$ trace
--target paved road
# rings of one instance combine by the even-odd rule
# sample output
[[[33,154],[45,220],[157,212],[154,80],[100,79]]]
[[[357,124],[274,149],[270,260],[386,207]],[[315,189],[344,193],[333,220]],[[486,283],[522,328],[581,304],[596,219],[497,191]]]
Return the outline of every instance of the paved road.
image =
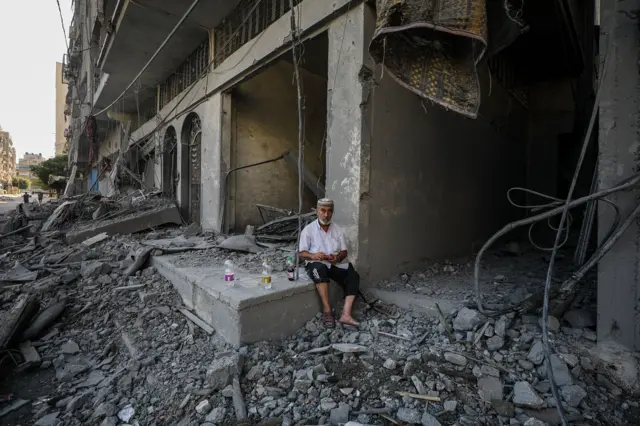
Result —
[[[11,200],[10,201],[0,200],[0,214],[3,214],[10,211],[15,209],[18,204],[22,202],[22,198],[15,198]]]

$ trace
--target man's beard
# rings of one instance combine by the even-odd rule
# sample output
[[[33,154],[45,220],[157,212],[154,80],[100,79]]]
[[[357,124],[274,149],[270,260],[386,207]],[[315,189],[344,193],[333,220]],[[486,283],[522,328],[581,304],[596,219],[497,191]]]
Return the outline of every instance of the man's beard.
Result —
[[[324,220],[320,218],[318,218],[319,223],[324,226],[327,226],[331,224],[331,219]]]

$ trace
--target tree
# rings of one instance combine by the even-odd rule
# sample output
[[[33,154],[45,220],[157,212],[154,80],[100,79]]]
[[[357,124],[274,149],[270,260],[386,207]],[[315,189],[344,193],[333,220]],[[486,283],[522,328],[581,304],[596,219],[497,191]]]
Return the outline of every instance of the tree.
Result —
[[[30,167],[31,173],[37,177],[42,183],[45,189],[48,185],[50,175],[59,176],[66,176],[66,170],[68,161],[67,159],[67,155],[58,155],[56,157],[46,160],[39,164]]]
[[[27,179],[22,177],[16,176],[15,175],[12,179],[12,186],[16,187],[22,190],[26,190],[30,188],[31,184],[30,180]]]

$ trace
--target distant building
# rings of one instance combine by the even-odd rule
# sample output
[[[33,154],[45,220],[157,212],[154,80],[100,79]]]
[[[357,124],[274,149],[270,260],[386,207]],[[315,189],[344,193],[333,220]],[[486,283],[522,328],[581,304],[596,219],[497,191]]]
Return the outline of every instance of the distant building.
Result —
[[[55,156],[65,153],[66,140],[68,110],[66,104],[66,100],[68,89],[68,85],[66,80],[63,75],[63,64],[57,61],[56,66],[55,86],[56,88],[56,103],[55,120],[56,124],[55,137]]]
[[[9,132],[3,131],[0,126],[0,183],[3,184],[3,188],[10,182],[15,173],[16,163],[16,152],[13,146],[13,142]]]
[[[41,163],[46,160],[41,153],[36,154],[26,152],[23,157],[19,160],[17,168],[17,176],[32,180],[33,175],[31,172],[31,166],[37,165]]]

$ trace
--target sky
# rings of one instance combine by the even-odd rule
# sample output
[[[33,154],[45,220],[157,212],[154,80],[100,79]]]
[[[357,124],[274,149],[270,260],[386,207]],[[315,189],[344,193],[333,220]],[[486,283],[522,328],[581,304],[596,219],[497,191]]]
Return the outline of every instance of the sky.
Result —
[[[56,62],[62,62],[63,55],[66,51],[65,42],[56,0],[0,0],[0,83],[0,126],[11,134],[18,159],[26,152],[42,153],[46,158],[54,156],[55,128],[55,74]],[[59,0],[63,15],[66,33],[72,18],[71,0]]]

